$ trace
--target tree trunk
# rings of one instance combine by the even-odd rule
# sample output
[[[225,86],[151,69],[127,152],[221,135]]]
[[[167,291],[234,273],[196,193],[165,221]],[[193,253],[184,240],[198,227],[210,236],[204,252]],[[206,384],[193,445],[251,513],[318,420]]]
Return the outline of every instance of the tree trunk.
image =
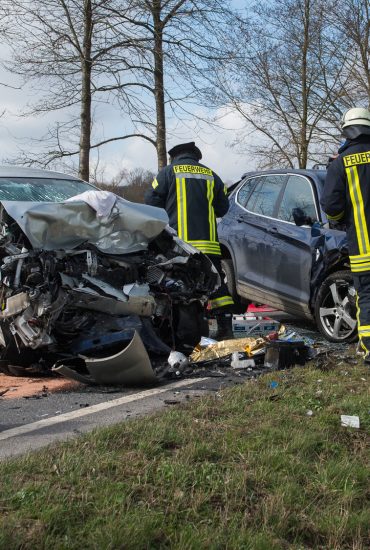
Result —
[[[91,45],[93,25],[92,20],[92,11],[91,0],[84,0],[84,30],[83,49],[81,57],[81,94],[80,127],[79,162],[79,177],[85,181],[89,181],[90,171],[91,126],[91,105],[92,101],[91,94]]]
[[[163,46],[163,27],[161,19],[161,0],[154,0],[153,3],[154,41],[154,90],[157,122],[156,127],[156,144],[158,164],[158,168],[159,170],[167,165],[166,146],[166,126],[165,113],[164,90]]]
[[[307,75],[307,61],[310,36],[309,37],[310,29],[310,4],[311,0],[305,0],[304,7],[305,8],[304,15],[303,43],[302,52],[302,78],[301,82],[302,102],[302,112],[300,153],[299,164],[299,169],[304,169],[307,167],[308,151],[307,131],[308,117],[308,98]]]

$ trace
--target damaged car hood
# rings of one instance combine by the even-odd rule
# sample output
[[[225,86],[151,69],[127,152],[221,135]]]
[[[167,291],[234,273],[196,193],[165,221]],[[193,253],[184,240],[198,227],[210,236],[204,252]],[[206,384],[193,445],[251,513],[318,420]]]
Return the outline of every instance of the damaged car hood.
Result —
[[[8,214],[15,220],[29,240],[33,248],[46,250],[73,249],[84,243],[92,244],[101,252],[112,254],[130,253],[146,249],[149,241],[158,236],[168,223],[167,213],[162,209],[146,205],[133,203],[117,197],[115,204],[109,216],[99,217],[94,209],[82,200],[62,203],[38,202],[2,201],[3,206]]]

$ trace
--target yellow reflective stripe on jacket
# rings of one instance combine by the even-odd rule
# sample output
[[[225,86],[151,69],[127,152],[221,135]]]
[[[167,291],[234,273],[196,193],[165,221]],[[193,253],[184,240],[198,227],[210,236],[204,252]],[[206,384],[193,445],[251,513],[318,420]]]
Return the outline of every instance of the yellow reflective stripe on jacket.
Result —
[[[216,223],[213,205],[214,193],[214,179],[210,180],[207,180],[207,191],[208,209],[209,219],[210,237],[210,241],[215,241],[216,237]]]
[[[326,213],[328,219],[334,221],[338,221],[344,217],[344,211],[342,211],[342,212],[336,215],[328,215],[330,214]]]
[[[351,264],[351,270],[353,273],[357,273],[370,271],[370,261],[369,263],[363,264],[356,266],[352,266]]]
[[[357,166],[352,167],[346,168],[346,172],[348,181],[350,196],[353,208],[354,217],[356,233],[360,254],[370,253],[370,245],[366,221],[364,209],[364,204],[358,175]]]
[[[192,240],[188,240],[187,242],[202,252],[206,254],[208,254],[221,255],[221,251],[219,242],[202,241]]]
[[[365,262],[370,261],[370,254],[361,254],[357,255],[350,255],[349,257],[351,264],[359,264]]]
[[[225,296],[217,298],[208,301],[208,303],[211,309],[215,309],[219,307],[224,307],[228,305],[234,305],[234,302],[231,296]]]
[[[351,267],[351,271],[354,272],[370,271],[370,254],[363,254],[365,255],[361,255],[349,256],[350,263]]]
[[[178,236],[183,240],[187,241],[187,237],[188,233],[187,228],[187,212],[186,189],[186,185],[185,178],[176,178],[177,207],[178,227]]]
[[[154,188],[155,190],[158,186],[159,185],[157,179],[155,178],[152,183],[153,190]]]

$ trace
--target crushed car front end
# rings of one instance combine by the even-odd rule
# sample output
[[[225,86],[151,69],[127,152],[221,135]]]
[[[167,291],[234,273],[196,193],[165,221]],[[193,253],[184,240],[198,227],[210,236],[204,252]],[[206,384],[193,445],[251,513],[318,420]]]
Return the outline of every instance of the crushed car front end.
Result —
[[[147,352],[154,357],[165,357],[173,349],[190,352],[204,331],[204,306],[209,296],[220,283],[218,274],[208,258],[176,237],[167,225],[167,216],[163,210],[126,201],[115,196],[109,212],[99,213],[99,203],[104,197],[92,187],[80,190],[84,194],[57,202],[50,201],[6,200],[1,195],[1,177],[0,173],[0,197],[1,201],[0,224],[0,294],[1,304],[0,319],[1,371],[16,374],[23,368],[49,372],[53,366],[75,362],[79,371],[81,357],[102,358],[120,353],[138,334]],[[17,198],[23,198],[19,192]]]

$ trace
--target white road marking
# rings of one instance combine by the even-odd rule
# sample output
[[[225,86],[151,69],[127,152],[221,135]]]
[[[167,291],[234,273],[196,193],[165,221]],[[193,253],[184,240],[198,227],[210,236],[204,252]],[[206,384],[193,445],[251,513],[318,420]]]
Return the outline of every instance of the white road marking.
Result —
[[[101,411],[125,404],[161,394],[178,388],[207,380],[209,378],[196,378],[183,380],[167,385],[161,388],[150,389],[113,400],[94,405],[86,408],[73,411],[49,418],[0,432],[0,442],[15,436],[23,435],[36,430],[52,425],[61,423]]]

